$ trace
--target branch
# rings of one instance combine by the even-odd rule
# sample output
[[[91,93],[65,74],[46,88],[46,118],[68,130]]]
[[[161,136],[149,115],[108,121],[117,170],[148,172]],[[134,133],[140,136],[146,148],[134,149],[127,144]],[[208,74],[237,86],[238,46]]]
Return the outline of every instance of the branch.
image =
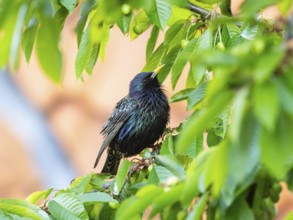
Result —
[[[188,3],[188,8],[189,10],[198,14],[205,18],[206,18],[210,17],[211,13],[211,12],[199,6],[193,4],[189,2]]]

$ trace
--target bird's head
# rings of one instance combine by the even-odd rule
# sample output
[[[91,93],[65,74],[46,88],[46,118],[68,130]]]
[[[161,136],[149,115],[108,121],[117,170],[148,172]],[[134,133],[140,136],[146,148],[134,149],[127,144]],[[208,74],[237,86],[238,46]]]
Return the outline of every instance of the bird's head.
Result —
[[[162,68],[164,66],[162,65],[152,72],[142,72],[136,75],[133,79],[130,84],[129,93],[130,96],[138,96],[142,95],[150,90],[152,90],[160,88],[161,86],[157,78],[157,75]]]

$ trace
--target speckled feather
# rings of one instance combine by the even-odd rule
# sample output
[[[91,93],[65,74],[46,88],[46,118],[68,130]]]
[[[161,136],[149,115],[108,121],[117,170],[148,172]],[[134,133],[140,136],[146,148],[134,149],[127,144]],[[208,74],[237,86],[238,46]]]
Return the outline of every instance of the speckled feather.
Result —
[[[152,78],[152,72],[147,72],[145,73],[140,73],[131,81],[128,95],[118,102],[110,117],[101,132],[104,136],[104,141],[101,147],[95,163],[95,168],[98,163],[103,152],[108,147],[108,155],[101,173],[107,173],[116,174],[122,155],[127,157],[136,155],[146,148],[152,146],[162,135],[169,120],[169,107],[167,98],[162,89],[161,86],[156,77]]]

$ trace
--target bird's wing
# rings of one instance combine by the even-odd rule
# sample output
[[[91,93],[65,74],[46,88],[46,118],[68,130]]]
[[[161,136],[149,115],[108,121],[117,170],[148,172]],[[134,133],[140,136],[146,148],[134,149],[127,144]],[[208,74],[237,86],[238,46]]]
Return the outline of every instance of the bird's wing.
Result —
[[[118,102],[110,117],[103,128],[101,132],[104,136],[105,137],[103,142],[96,159],[94,166],[94,168],[96,167],[104,151],[113,139],[117,133],[124,124],[128,119],[131,113],[135,107],[136,105],[135,100],[132,99],[128,97],[124,98]]]

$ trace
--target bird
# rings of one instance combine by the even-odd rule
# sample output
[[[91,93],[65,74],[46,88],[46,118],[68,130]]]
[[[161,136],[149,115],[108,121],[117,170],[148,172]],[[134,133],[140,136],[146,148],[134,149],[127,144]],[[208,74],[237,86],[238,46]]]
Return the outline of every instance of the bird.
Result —
[[[170,108],[166,94],[159,81],[157,75],[164,65],[161,65],[152,72],[142,72],[137,74],[132,80],[129,85],[129,93],[117,103],[109,118],[103,127],[101,133],[104,137],[104,139],[97,156],[94,166],[95,169],[104,151],[107,147],[107,158],[101,172],[116,175],[122,157],[129,157],[137,155],[146,148],[153,146],[156,141],[161,137],[169,121]]]

